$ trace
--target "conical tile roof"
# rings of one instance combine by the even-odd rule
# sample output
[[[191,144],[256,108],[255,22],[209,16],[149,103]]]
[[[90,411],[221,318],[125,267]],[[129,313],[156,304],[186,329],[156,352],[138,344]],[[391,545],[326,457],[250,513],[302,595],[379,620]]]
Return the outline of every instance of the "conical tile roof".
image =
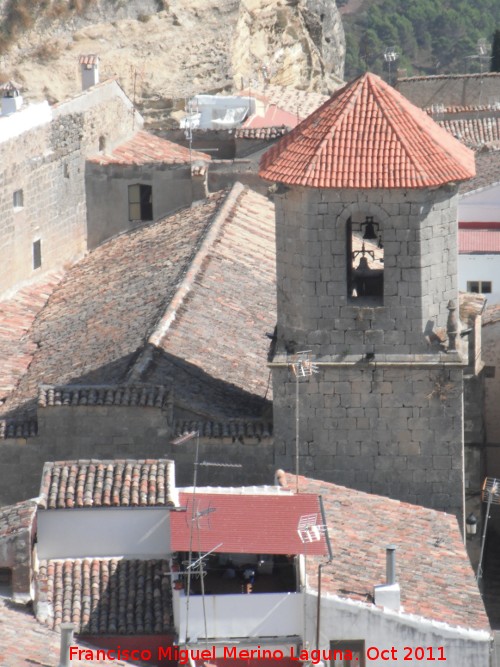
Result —
[[[345,86],[276,144],[262,157],[259,174],[262,178],[287,184],[321,188],[424,188],[467,179],[475,175],[474,154],[445,130],[440,127],[424,112],[412,104],[398,92],[374,74],[367,73]]]

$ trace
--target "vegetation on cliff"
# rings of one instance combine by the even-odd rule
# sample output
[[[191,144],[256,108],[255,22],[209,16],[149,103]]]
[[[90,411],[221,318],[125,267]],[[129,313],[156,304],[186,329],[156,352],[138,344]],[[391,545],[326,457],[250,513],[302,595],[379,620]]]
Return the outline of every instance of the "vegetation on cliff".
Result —
[[[500,26],[500,3],[496,0],[400,0],[366,0],[357,11],[343,16],[346,39],[346,78],[350,79],[367,70],[379,73],[387,72],[389,66],[383,58],[387,47],[395,47],[400,56],[397,62],[390,65],[393,71],[397,68],[406,68],[409,75],[474,72],[490,70],[488,57],[478,58],[478,40],[486,39],[488,53],[495,27]],[[338,0],[338,4],[345,4],[342,0]]]

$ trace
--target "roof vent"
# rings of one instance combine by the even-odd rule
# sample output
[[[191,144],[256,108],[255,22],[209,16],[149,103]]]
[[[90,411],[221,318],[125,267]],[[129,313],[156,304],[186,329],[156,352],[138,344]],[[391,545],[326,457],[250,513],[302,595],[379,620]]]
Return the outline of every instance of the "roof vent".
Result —
[[[20,86],[13,81],[9,81],[0,86],[1,94],[2,92],[1,105],[1,115],[8,115],[16,112],[22,107],[23,99],[20,93]]]
[[[79,58],[79,63],[81,68],[82,84],[82,90],[85,90],[99,83],[99,57],[93,53],[88,55],[81,55]]]
[[[395,568],[396,564],[395,555],[396,548],[393,544],[386,547],[386,583],[381,585],[374,586],[374,596],[375,604],[396,611],[400,610],[400,587],[396,580],[396,575]]]

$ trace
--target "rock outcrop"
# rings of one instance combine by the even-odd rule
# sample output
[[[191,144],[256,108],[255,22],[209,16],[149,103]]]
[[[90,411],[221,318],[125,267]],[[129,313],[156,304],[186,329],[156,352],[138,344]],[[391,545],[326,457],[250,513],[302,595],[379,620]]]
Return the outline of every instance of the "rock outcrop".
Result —
[[[344,32],[339,12],[333,0],[241,0],[239,16],[235,31],[232,53],[233,80],[236,87],[248,86],[257,81],[292,86],[307,90],[328,92],[336,88],[343,76],[345,49]]]

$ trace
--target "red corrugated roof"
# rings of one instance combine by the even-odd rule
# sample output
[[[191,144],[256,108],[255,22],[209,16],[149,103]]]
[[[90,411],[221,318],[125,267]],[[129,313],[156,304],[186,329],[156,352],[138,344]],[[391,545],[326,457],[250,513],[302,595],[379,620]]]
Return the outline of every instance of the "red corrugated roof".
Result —
[[[211,159],[209,155],[201,152],[192,150],[190,154],[189,149],[180,145],[153,135],[145,131],[139,131],[130,139],[114,148],[110,154],[101,154],[91,157],[89,161],[103,165],[108,164],[115,164],[128,165],[133,164],[140,165],[158,162],[173,164],[181,163],[188,164],[192,161],[197,160],[209,161]]]
[[[459,229],[459,254],[480,253],[500,253],[500,230],[488,230],[482,229],[478,230],[466,229]]]
[[[315,515],[318,526],[322,523],[318,496],[313,494],[278,495],[270,494],[241,494],[197,493],[195,500],[195,513],[200,517],[192,523],[194,527],[192,543],[193,551],[209,551],[222,544],[215,550],[220,553],[273,554],[292,554],[305,553],[309,555],[324,555],[326,551],[326,543],[323,534],[319,540],[304,544],[300,538],[297,529],[301,517]],[[192,513],[192,494],[180,492],[180,504],[186,511],[172,512],[170,516],[172,551],[190,551],[190,529]]]
[[[262,158],[260,176],[268,180],[303,186],[325,188],[421,188],[441,185],[448,182],[465,180],[475,175],[474,154],[440,127],[423,111],[412,104],[398,92],[374,74],[366,73],[338,91],[324,104],[269,150]]]

